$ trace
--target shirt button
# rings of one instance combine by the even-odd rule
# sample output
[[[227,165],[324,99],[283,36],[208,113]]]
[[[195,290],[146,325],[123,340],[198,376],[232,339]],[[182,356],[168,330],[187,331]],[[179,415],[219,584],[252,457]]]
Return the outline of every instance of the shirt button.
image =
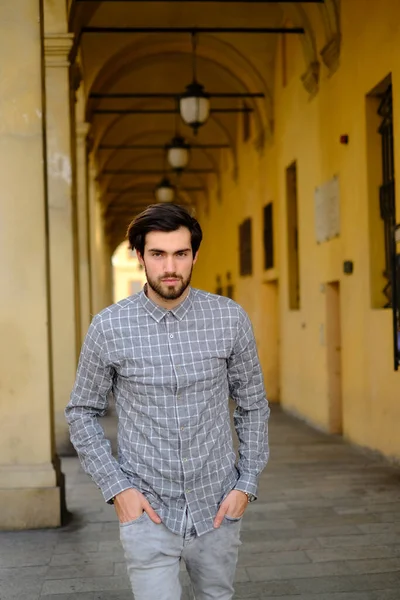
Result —
[[[170,338],[173,338],[175,336],[172,334],[170,334]]]
[[[187,460],[189,459],[185,458],[184,457],[183,462],[187,462]]]
[[[181,427],[181,431],[185,430],[184,429],[184,427]]]
[[[190,489],[186,489],[186,493],[190,493],[192,491]]]

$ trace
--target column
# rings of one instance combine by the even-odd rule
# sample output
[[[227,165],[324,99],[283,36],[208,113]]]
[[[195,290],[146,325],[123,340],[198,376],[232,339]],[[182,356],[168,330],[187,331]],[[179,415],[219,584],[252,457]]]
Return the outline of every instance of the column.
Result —
[[[104,283],[103,272],[103,226],[101,208],[99,198],[99,193],[98,184],[96,180],[97,172],[94,163],[93,155],[89,155],[89,167],[88,171],[89,179],[89,221],[90,243],[90,264],[91,276],[92,304],[91,308],[92,314],[96,314],[106,306],[103,300],[103,287]]]
[[[78,246],[76,218],[76,193],[73,169],[72,142],[71,137],[72,97],[70,89],[69,64],[68,58],[73,42],[73,34],[60,32],[53,33],[48,31],[48,23],[57,30],[67,25],[65,11],[61,15],[64,22],[58,28],[53,11],[51,21],[45,11],[45,75],[46,97],[48,194],[50,243],[50,274],[52,307],[51,314],[53,369],[55,433],[57,452],[62,455],[71,454],[73,450],[69,438],[69,433],[64,413],[74,382],[80,338],[79,307],[79,270],[77,262]]]
[[[104,246],[104,251],[105,273],[105,304],[110,305],[114,303],[113,296],[113,276],[112,257],[112,253],[108,238],[105,235]]]
[[[76,156],[77,178],[77,200],[78,222],[79,262],[80,296],[80,321],[81,341],[82,343],[91,321],[90,280],[90,270],[89,261],[90,257],[89,238],[89,216],[88,211],[89,207],[87,173],[87,136],[89,129],[89,124],[82,121],[77,121],[76,126]]]
[[[43,84],[40,3],[36,0],[15,0],[0,3],[0,53],[3,57],[0,96],[0,158],[1,180],[0,213],[0,349],[0,402],[2,409],[2,424],[0,442],[0,529],[23,529],[60,526],[63,495],[62,476],[58,469],[53,440],[51,353],[49,322],[50,311],[48,233],[45,176],[42,82]]]

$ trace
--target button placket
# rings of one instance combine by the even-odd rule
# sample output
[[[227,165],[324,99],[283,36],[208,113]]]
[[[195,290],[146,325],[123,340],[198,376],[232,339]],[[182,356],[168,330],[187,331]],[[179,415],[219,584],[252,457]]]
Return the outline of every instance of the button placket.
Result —
[[[180,385],[179,374],[183,373],[181,365],[177,364],[174,368],[176,380],[176,401],[179,402],[178,407],[177,415],[181,445],[180,455],[183,473],[185,494],[189,494],[193,491],[188,486],[188,482],[186,479],[185,467],[188,468],[188,460],[187,451],[188,453],[187,442],[185,445],[185,439],[182,439],[182,434],[186,429],[185,425],[180,425],[180,416],[179,414],[183,408],[182,402],[183,398],[183,394],[180,390]],[[173,355],[172,348],[173,342],[170,341],[176,339],[176,332],[171,330],[174,323],[169,319],[166,320],[167,333],[171,355]],[[169,312],[168,317],[172,316]],[[178,363],[182,361],[178,359]]]

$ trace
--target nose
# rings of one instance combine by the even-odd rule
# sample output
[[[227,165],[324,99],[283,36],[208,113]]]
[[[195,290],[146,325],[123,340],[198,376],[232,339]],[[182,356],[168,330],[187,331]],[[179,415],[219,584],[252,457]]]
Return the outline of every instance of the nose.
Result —
[[[175,260],[173,256],[167,256],[165,260],[164,268],[167,273],[175,273]]]

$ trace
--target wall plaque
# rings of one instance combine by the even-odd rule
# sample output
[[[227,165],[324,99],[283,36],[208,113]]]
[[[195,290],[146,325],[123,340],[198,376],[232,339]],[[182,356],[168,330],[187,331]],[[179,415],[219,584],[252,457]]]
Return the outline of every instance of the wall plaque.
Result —
[[[317,243],[322,243],[340,235],[340,200],[339,177],[336,176],[315,189],[315,226]]]

